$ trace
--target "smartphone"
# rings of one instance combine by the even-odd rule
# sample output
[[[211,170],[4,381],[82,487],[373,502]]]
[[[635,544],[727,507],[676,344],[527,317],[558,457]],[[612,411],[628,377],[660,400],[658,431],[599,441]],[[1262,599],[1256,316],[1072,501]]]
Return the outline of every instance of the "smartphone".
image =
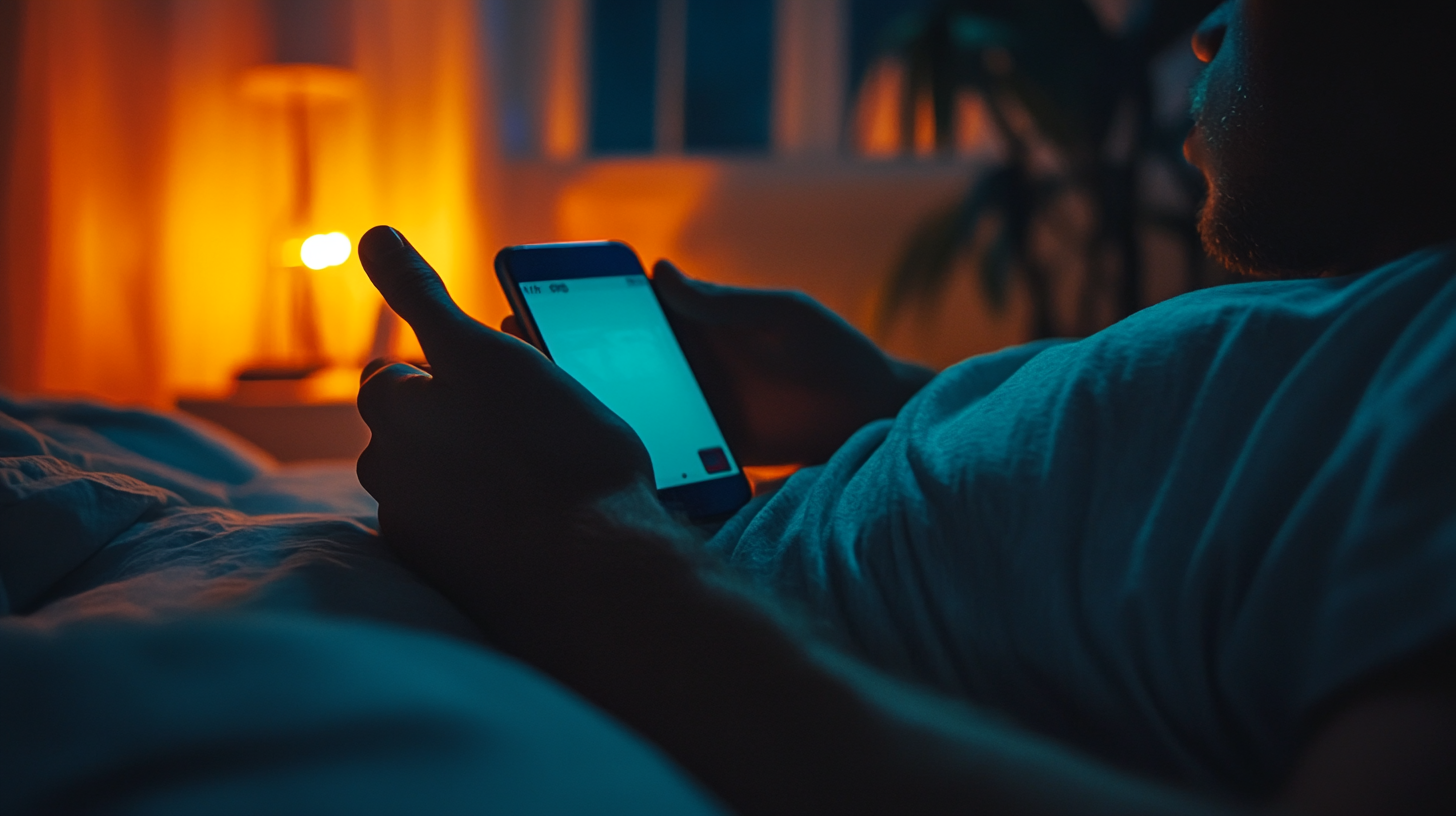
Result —
[[[631,426],[649,451],[660,500],[695,520],[709,520],[738,510],[751,496],[750,486],[732,454],[670,326],[635,251],[623,242],[604,241],[510,246],[496,254],[495,271],[526,338]]]

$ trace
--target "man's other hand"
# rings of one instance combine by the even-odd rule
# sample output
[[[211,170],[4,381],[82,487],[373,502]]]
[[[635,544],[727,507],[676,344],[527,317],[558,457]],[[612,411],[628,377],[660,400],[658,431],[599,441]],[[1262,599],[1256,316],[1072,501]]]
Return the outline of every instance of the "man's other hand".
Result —
[[[552,570],[584,562],[523,540],[569,540],[540,533],[582,522],[583,510],[611,496],[625,493],[653,497],[650,457],[633,430],[585,389],[531,346],[474,321],[453,302],[438,275],[407,241],[389,227],[375,227],[361,239],[359,249],[364,268],[389,305],[414,328],[429,363],[429,372],[406,364],[377,362],[366,369],[358,397],[359,412],[372,431],[371,442],[358,461],[359,481],[378,500],[381,531],[403,561],[464,606],[487,594],[501,599],[534,595]]]
[[[745,465],[810,464],[824,461],[858,429],[874,419],[893,416],[935,373],[928,369],[892,359],[857,329],[811,298],[798,292],[756,290],[715,285],[688,278],[669,261],[657,261],[652,283],[733,452]]]

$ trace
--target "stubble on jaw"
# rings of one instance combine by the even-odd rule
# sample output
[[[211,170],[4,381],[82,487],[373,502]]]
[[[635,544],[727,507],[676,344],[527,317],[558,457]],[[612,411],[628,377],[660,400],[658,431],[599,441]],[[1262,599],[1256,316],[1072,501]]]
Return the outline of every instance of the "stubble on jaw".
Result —
[[[1197,227],[1204,252],[1224,267],[1237,274],[1248,277],[1275,277],[1263,271],[1268,268],[1268,263],[1261,259],[1258,243],[1248,240],[1248,232],[1235,224],[1246,219],[1235,217],[1231,212],[1237,205],[1228,201],[1217,184],[1209,183],[1207,196],[1198,213]]]
[[[1208,193],[1198,215],[1198,230],[1205,252],[1231,271],[1255,279],[1293,279],[1326,277],[1365,271],[1440,237],[1439,231],[1419,228],[1413,223],[1419,216],[1411,195],[1405,200],[1386,189],[1389,183],[1378,177],[1376,159],[1364,151],[1351,149],[1351,140],[1333,137],[1321,142],[1315,132],[1303,131],[1266,139],[1228,139],[1213,170],[1205,172]]]
[[[1259,278],[1308,278],[1360,272],[1430,244],[1456,237],[1456,152],[1449,147],[1447,121],[1454,104],[1448,90],[1456,72],[1445,58],[1449,22],[1437,23],[1436,13],[1412,0],[1399,0],[1381,16],[1356,22],[1305,2],[1257,4],[1250,0],[1240,25],[1231,26],[1219,59],[1205,68],[1190,93],[1196,130],[1190,155],[1206,177],[1208,193],[1198,217],[1198,231],[1207,254],[1238,274]]]

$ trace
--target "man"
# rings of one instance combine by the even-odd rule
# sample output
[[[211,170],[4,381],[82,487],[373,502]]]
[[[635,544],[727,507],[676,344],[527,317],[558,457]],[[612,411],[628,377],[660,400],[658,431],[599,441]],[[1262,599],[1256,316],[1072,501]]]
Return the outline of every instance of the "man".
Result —
[[[361,259],[385,298],[417,330],[432,370],[381,364],[367,371],[358,404],[375,437],[358,464],[361,481],[380,501],[380,526],[401,557],[469,613],[502,648],[548,672],[656,743],[735,809],[750,812],[1108,811],[1169,813],[1266,802],[1308,812],[1456,810],[1456,689],[1448,640],[1456,622],[1456,282],[1453,158],[1435,134],[1451,71],[1436,59],[1452,31],[1432,4],[1395,0],[1359,19],[1311,1],[1233,0],[1202,23],[1193,46],[1205,63],[1187,155],[1209,178],[1204,240],[1226,263],[1276,280],[1194,293],[1154,307],[1082,342],[1032,345],[972,359],[937,376],[893,360],[806,298],[698,285],[659,263],[654,282],[743,462],[822,461],[734,518],[706,547],[656,503],[646,451],[623,423],[529,346],[471,321],[450,300],[434,272],[395,231],[377,227],[360,242]]]

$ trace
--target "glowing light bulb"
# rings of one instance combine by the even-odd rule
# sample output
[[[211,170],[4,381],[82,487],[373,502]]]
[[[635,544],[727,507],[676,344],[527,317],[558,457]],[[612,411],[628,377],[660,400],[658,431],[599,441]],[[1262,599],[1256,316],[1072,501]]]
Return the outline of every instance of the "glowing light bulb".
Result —
[[[305,266],[311,269],[318,270],[342,264],[350,257],[352,246],[348,237],[339,231],[325,234],[314,234],[303,241],[299,251],[300,258]]]

